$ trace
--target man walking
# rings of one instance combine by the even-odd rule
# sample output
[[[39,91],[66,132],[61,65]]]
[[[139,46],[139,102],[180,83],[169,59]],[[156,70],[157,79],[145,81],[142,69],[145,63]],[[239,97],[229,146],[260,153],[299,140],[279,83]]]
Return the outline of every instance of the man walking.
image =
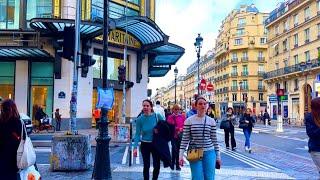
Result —
[[[59,112],[59,108],[57,108],[55,112],[56,127],[56,130],[59,131],[60,131],[61,125],[61,114]]]
[[[156,104],[154,108],[153,109],[155,113],[160,114],[164,119],[166,117],[165,114],[164,108],[162,106],[161,108],[160,101],[156,101]]]

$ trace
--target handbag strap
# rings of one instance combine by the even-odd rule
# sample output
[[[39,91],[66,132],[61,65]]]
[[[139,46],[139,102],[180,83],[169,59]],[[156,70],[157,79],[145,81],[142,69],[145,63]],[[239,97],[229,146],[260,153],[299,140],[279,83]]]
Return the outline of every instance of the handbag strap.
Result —
[[[203,129],[203,133],[202,138],[203,136],[203,142],[202,147],[203,149],[204,141],[205,137],[204,134],[206,123],[206,116],[205,114],[205,119]]]
[[[23,138],[23,132],[25,132],[27,138],[27,132],[23,119],[22,121],[20,118],[21,126],[21,137],[20,135],[22,141],[22,139],[27,139],[25,138]]]

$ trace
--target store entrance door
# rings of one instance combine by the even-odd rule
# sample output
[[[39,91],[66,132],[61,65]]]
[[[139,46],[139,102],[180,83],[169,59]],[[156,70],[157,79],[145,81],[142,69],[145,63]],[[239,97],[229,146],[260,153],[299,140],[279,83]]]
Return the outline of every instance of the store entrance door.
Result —
[[[53,95],[52,86],[44,86],[35,85],[31,86],[31,94],[30,115],[34,121],[34,117],[37,107],[41,107],[46,114],[50,117],[52,117],[52,99]]]

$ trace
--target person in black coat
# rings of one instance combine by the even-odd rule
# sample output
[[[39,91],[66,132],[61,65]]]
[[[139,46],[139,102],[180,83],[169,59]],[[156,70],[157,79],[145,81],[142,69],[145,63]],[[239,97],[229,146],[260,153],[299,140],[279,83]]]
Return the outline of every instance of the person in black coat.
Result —
[[[252,152],[251,148],[250,139],[252,131],[252,130],[254,126],[255,121],[252,115],[251,116],[252,112],[250,108],[247,108],[246,111],[239,122],[239,128],[242,128],[245,136],[245,150],[249,152],[250,153]]]
[[[311,101],[311,113],[307,113],[305,118],[306,124],[306,132],[309,137],[308,145],[309,149],[309,152],[314,162],[317,167],[320,176],[320,107],[320,97],[316,98]]]
[[[266,109],[265,112],[263,116],[264,120],[265,125],[267,123],[265,121],[268,121],[268,125],[271,125],[271,121],[269,113],[267,111]]]
[[[17,160],[17,150],[20,143],[21,135],[22,125],[19,114],[17,108],[15,104],[12,100],[4,100],[1,105],[0,124],[0,179],[11,180],[16,180],[21,178],[18,173]],[[23,137],[25,139],[25,132]]]

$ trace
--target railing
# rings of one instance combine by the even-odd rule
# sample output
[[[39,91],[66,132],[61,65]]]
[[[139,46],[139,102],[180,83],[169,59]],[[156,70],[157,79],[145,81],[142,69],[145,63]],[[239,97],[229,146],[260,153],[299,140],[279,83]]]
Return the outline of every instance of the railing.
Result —
[[[232,72],[231,75],[231,77],[237,77],[238,76],[238,72]]]
[[[39,35],[41,35],[37,32],[31,32],[5,31],[0,31],[0,33],[2,36],[0,38],[0,46],[20,47],[22,46],[35,47],[39,47]]]
[[[238,90],[238,86],[231,86],[231,91],[237,91]]]
[[[286,67],[276,70],[268,72],[264,74],[264,79],[267,79],[280,76],[288,74],[302,71],[302,69],[299,64],[295,65]],[[313,68],[320,67],[320,60],[316,59],[312,59],[314,60],[311,60],[311,68]]]
[[[240,73],[242,74],[240,75],[244,76],[248,76],[248,72],[246,71]]]
[[[248,61],[248,57],[241,57],[241,61],[243,62],[247,62]]]
[[[258,71],[258,76],[262,76],[266,73],[264,71]]]
[[[258,56],[258,61],[265,61],[265,57]]]
[[[233,63],[237,63],[238,62],[238,58],[232,58],[231,61]]]
[[[242,91],[246,91],[250,89],[249,88],[248,85],[244,86],[243,84],[241,88]]]
[[[258,91],[265,91],[265,87],[263,86],[258,86]]]

